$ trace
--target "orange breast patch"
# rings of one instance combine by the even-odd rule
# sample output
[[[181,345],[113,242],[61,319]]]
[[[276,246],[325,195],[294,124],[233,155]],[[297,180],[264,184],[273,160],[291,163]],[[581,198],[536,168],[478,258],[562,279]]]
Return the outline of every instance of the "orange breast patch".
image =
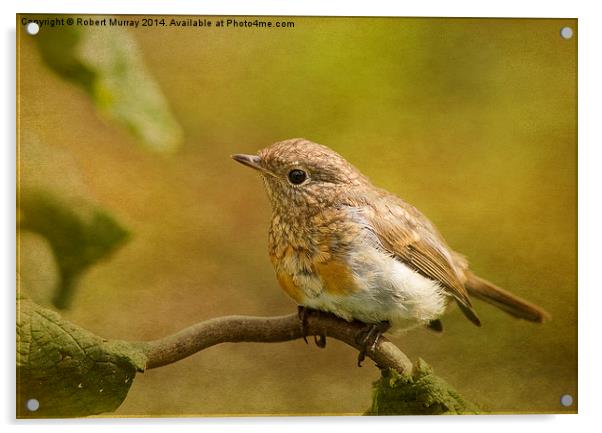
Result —
[[[304,296],[303,292],[294,282],[293,278],[289,275],[285,273],[277,272],[277,278],[279,283],[283,290],[296,301],[299,303],[302,303]]]
[[[331,294],[338,295],[343,295],[352,293],[358,290],[358,288],[354,281],[353,275],[347,265],[343,262],[339,260],[332,260],[322,263],[315,263],[314,266],[320,277],[325,291]]]

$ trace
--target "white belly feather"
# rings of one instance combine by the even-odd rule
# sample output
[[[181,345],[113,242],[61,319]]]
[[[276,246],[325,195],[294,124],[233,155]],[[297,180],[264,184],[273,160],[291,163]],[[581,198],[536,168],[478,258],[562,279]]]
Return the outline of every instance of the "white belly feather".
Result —
[[[357,289],[352,293],[341,295],[330,294],[324,291],[305,300],[304,304],[309,307],[331,312],[347,320],[355,319],[368,323],[390,322],[394,331],[425,323],[441,316],[447,305],[448,299],[442,287],[436,282],[421,275],[403,263],[380,250],[366,243],[362,243],[348,259]]]

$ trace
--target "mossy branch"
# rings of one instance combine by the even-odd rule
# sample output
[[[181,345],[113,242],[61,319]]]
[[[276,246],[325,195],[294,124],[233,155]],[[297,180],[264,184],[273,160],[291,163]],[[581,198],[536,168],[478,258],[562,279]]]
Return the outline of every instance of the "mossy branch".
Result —
[[[430,366],[420,359],[414,366],[407,356],[395,345],[381,335],[373,349],[368,349],[366,355],[374,361],[381,371],[382,377],[374,383],[373,404],[365,415],[446,414],[479,413],[479,409],[472,403],[464,399],[446,382],[434,374]],[[194,325],[162,339],[143,343],[142,349],[147,358],[146,369],[157,368],[180,360],[217,344],[231,342],[280,342],[303,338],[300,320],[297,313],[285,316],[268,317],[230,316],[212,319]],[[347,322],[331,314],[313,311],[307,317],[306,332],[308,336],[325,336],[339,340],[359,350],[358,337],[365,329],[366,325],[360,322]]]
[[[174,334],[158,340],[142,343],[142,347],[147,357],[147,369],[154,368],[175,362],[214,345],[230,342],[282,342],[303,338],[298,314],[285,315],[287,316],[268,317],[230,316],[212,319],[196,324]],[[347,322],[331,314],[313,312],[308,315],[306,333],[310,336],[322,335],[339,340],[359,350],[361,346],[356,342],[357,336],[364,330],[365,325],[359,322]],[[382,369],[391,369],[403,375],[409,375],[412,371],[412,364],[408,357],[396,346],[381,335],[373,349],[368,349],[366,355],[370,358]]]
[[[17,308],[17,417],[22,418],[87,416],[116,410],[126,397],[135,376],[139,372],[173,363],[215,345],[228,342],[282,342],[302,338],[301,322],[297,314],[275,317],[228,316],[205,321],[158,340],[146,342],[107,340],[65,320],[58,314],[24,298],[19,298]],[[382,377],[374,384],[373,404],[367,415],[408,414],[472,413],[477,411],[472,404],[463,400],[451,386],[436,376],[424,362],[413,365],[404,353],[384,337],[380,337],[374,347],[367,350],[366,356],[372,359],[381,370]],[[347,322],[331,314],[312,311],[306,317],[306,332],[308,336],[323,336],[339,340],[359,350],[358,338],[365,330],[365,325],[359,322]],[[28,411],[28,402],[36,400],[39,405],[38,411]]]

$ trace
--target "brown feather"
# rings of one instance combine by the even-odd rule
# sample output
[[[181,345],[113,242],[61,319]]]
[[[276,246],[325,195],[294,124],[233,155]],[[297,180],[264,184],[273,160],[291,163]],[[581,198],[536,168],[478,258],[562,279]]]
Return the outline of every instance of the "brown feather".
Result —
[[[479,277],[467,271],[467,279],[466,286],[470,294],[501,309],[507,313],[515,317],[531,321],[540,323],[551,318],[550,314],[541,308]]]
[[[454,298],[467,318],[476,325],[480,327],[480,321],[473,309],[467,292],[462,281],[464,272],[460,265],[465,265],[465,261],[455,261],[456,256],[451,250],[429,220],[416,209],[398,198],[381,190],[378,197],[374,197],[368,202],[372,204],[366,216],[371,227],[385,249],[394,256],[424,276],[440,283],[450,296]]]

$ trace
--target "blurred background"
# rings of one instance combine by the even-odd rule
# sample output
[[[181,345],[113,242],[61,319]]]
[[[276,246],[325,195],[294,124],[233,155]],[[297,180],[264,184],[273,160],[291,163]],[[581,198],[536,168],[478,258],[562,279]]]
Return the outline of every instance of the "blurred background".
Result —
[[[278,287],[266,250],[270,208],[259,177],[229,159],[232,153],[252,153],[278,140],[302,136],[337,150],[377,184],[417,206],[436,224],[451,246],[468,257],[474,272],[546,308],[554,318],[541,326],[518,320],[475,300],[483,326],[477,329],[455,309],[444,318],[442,336],[420,328],[394,340],[411,359],[423,358],[466,398],[495,413],[574,412],[577,400],[577,282],[576,231],[577,179],[576,20],[538,19],[259,18],[265,21],[293,21],[295,28],[101,27],[44,27],[33,37],[18,22],[18,176],[19,194],[18,278],[20,290],[40,304],[59,310],[64,317],[105,338],[150,341],[200,321],[228,314],[279,315],[295,311],[295,303]],[[355,367],[356,351],[330,339],[325,351],[299,341],[274,344],[230,344],[211,348],[177,363],[138,375],[117,415],[359,414],[371,405],[371,384],[380,374],[371,362]],[[576,403],[567,409],[560,404],[562,394],[572,394]],[[568,41],[559,36],[563,26],[571,26],[576,35]]]

